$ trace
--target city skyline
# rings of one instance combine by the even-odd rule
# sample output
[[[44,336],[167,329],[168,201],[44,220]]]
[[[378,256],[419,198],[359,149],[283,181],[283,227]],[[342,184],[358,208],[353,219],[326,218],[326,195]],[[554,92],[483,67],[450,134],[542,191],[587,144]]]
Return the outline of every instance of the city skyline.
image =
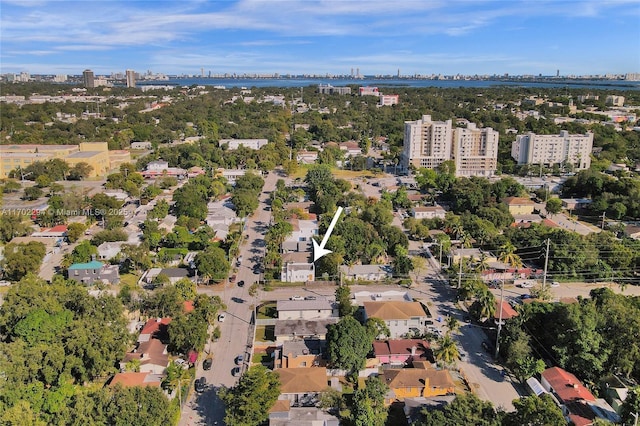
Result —
[[[25,1],[2,0],[0,73],[65,74],[78,75],[86,68],[103,75],[132,69],[141,73],[151,70],[168,74],[206,75],[227,73],[369,75],[456,75],[597,75],[634,73],[640,71],[640,29],[637,24],[640,14],[640,0],[578,1],[418,1],[396,2],[372,1],[258,1],[192,2],[94,1],[90,4],[64,1]]]

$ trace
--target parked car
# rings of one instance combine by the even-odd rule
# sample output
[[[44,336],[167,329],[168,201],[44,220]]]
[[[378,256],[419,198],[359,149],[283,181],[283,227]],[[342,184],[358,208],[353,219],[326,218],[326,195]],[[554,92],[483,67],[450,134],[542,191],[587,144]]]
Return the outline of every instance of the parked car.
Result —
[[[290,300],[295,301],[300,301],[304,300],[304,297],[302,296],[292,296],[290,299]]]
[[[520,284],[518,285],[522,288],[530,288],[534,287],[535,283],[531,281],[527,281]]]
[[[205,391],[206,389],[206,378],[204,377],[200,377],[200,378],[195,380],[194,385],[196,392],[198,392],[200,393]]]
[[[534,297],[533,295],[529,294],[522,294],[521,296],[520,294],[520,299],[533,299]]]
[[[244,356],[245,355],[241,354],[237,356],[235,360],[235,363],[239,365],[244,361]]]
[[[560,286],[560,283],[556,281],[552,281],[554,282],[551,282],[550,287],[551,287],[555,288]]]
[[[224,322],[226,318],[226,316],[223,312],[222,314],[218,315],[218,321],[220,322]]]
[[[203,369],[206,370],[210,370],[212,366],[213,360],[210,358],[206,358],[203,362]]]
[[[316,300],[316,297],[314,296],[307,296],[303,299],[308,300]]]
[[[229,279],[229,282],[235,282],[236,278],[236,275],[232,275]]]
[[[234,367],[232,370],[232,374],[234,377],[238,377],[240,374],[240,367]]]
[[[242,280],[237,283],[238,287],[244,287],[245,283],[245,282],[246,281]]]

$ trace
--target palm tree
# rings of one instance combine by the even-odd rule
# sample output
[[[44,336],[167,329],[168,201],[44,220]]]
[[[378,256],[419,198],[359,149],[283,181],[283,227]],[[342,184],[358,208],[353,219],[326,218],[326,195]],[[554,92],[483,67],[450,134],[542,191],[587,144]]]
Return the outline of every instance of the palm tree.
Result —
[[[500,247],[500,254],[498,259],[502,262],[514,267],[518,268],[523,266],[523,263],[519,255],[515,254],[516,248],[511,242],[504,243],[504,245]]]
[[[492,292],[485,288],[478,291],[477,296],[477,300],[479,307],[479,314],[480,318],[490,318],[494,316],[496,311],[496,307],[495,298]]]
[[[438,340],[438,348],[434,351],[434,355],[437,361],[442,362],[446,366],[453,365],[456,361],[460,359],[460,354],[455,341],[449,334],[447,334]]]
[[[447,328],[448,326],[448,330],[447,334],[452,333],[456,333],[460,326],[459,322],[456,318],[452,316],[448,316],[445,321]]]

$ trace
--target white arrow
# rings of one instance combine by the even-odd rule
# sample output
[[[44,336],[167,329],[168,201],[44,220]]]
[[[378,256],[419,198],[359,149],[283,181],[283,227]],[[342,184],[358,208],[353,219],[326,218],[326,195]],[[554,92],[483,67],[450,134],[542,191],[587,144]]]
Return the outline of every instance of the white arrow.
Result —
[[[314,262],[316,261],[325,255],[331,253],[332,251],[324,248],[343,209],[342,207],[338,207],[336,212],[324,236],[320,245],[312,238],[314,253]]]

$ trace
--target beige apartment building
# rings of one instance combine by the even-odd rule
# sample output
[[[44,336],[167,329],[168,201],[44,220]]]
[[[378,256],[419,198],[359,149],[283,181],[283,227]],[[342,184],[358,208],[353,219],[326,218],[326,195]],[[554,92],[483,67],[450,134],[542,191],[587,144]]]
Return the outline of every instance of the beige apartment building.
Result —
[[[494,175],[497,169],[497,162],[499,133],[491,128],[477,128],[474,123],[468,123],[466,128],[453,128],[452,120],[442,121],[432,121],[430,115],[423,115],[421,120],[405,122],[404,142],[402,160],[403,167],[427,168],[434,169],[446,161],[453,160],[455,163],[456,175],[461,177],[480,176],[488,177]]]
[[[477,128],[474,123],[469,123],[466,128],[456,128],[454,132],[453,157],[455,164],[456,176],[461,177],[469,177],[473,176],[490,177],[496,174],[497,168],[497,163],[499,136],[499,132],[489,128]]]
[[[593,142],[593,133],[579,134],[570,134],[567,130],[562,130],[559,135],[537,135],[531,132],[523,135],[518,135],[512,144],[511,155],[519,165],[526,164],[541,164],[547,166],[551,166],[555,164],[570,163],[578,170],[587,169],[590,167]]]
[[[402,159],[404,168],[407,168],[412,165],[417,168],[427,168],[434,169],[444,162],[451,159],[452,151],[453,135],[452,120],[442,121],[432,121],[431,115],[423,115],[422,119],[414,121],[405,121],[403,155]]]

